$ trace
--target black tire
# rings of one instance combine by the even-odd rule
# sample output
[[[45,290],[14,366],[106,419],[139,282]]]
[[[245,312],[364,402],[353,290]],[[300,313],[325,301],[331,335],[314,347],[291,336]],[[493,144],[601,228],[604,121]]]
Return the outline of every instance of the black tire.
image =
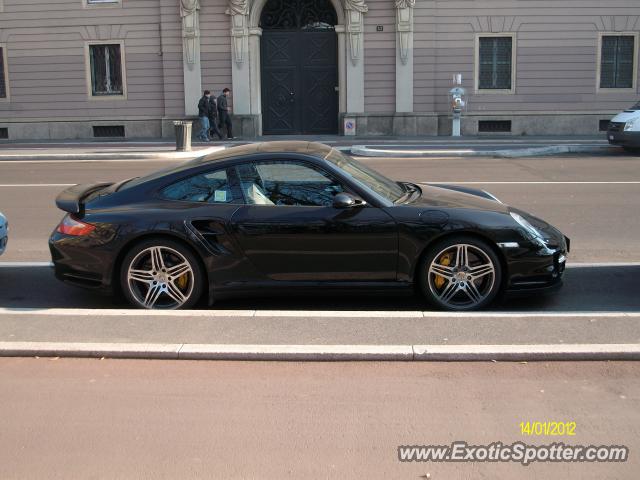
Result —
[[[134,308],[161,309],[187,309],[193,307],[198,301],[203,293],[204,279],[204,273],[200,263],[190,249],[178,241],[162,238],[151,238],[137,243],[128,251],[123,260],[120,270],[120,285],[123,296]],[[156,257],[155,265],[152,257]]]
[[[622,148],[625,152],[633,155],[640,155],[640,147],[630,147],[626,146]]]
[[[481,309],[489,305],[496,297],[500,293],[503,273],[501,263],[493,248],[485,241],[469,236],[460,235],[444,239],[431,246],[419,265],[419,283],[421,291],[430,304],[440,309],[454,311],[469,311]],[[458,253],[463,247],[467,257],[466,266],[458,266]],[[437,269],[442,275],[433,272],[433,268]]]

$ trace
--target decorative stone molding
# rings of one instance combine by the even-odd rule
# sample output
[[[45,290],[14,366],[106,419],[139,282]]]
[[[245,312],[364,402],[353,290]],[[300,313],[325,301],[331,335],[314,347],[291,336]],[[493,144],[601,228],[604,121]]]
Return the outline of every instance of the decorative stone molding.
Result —
[[[185,112],[186,115],[197,115],[198,111],[197,104],[201,94],[201,86],[200,43],[199,18],[200,0],[179,0],[180,12],[180,17],[182,21],[183,55],[183,69]]]
[[[349,39],[350,54],[351,62],[356,65],[361,56],[362,44],[362,39],[364,27],[364,13],[368,12],[368,7],[363,0],[344,0],[344,6],[347,19],[346,29]]]
[[[199,28],[199,13],[200,5],[199,0],[181,0],[180,5],[180,16],[182,20],[182,35],[184,43],[184,50],[186,57],[186,62],[189,64],[196,64],[196,44],[200,35]]]
[[[408,59],[411,40],[411,34],[413,30],[413,10],[416,0],[395,0],[396,16],[397,22],[396,27],[398,34],[398,52],[402,63],[406,64]]]
[[[413,112],[413,77],[414,73],[413,64],[413,31],[414,9],[416,0],[394,0],[394,4],[396,12],[396,48],[397,52],[396,59],[396,112]]]
[[[249,30],[248,25],[249,5],[247,0],[229,0],[228,7],[224,13],[231,16],[231,35],[235,62],[239,65],[245,61],[245,53],[248,49],[248,42]]]

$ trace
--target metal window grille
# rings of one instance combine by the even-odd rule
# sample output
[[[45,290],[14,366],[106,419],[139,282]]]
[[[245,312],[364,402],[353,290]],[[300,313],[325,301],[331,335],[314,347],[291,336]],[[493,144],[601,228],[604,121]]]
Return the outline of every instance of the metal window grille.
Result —
[[[602,36],[601,59],[601,67],[600,88],[633,88],[634,59],[635,55],[635,37],[627,35],[625,36]]]
[[[5,55],[4,48],[0,48],[0,98],[7,98],[6,83],[7,79],[5,78],[4,57]]]
[[[108,125],[106,126],[93,126],[93,137],[125,137],[125,127],[121,125]]]
[[[478,123],[478,133],[504,133],[511,132],[511,120],[480,120]]]
[[[107,45],[90,45],[90,52],[91,71],[92,91],[92,95],[96,96],[115,95],[123,95],[123,86],[121,56],[121,48],[119,44],[109,44]]]
[[[604,132],[606,132],[608,129],[610,124],[610,120],[608,119],[601,119],[599,122],[599,131]]]
[[[479,40],[479,89],[499,89],[510,90],[512,87],[512,37],[481,37]]]

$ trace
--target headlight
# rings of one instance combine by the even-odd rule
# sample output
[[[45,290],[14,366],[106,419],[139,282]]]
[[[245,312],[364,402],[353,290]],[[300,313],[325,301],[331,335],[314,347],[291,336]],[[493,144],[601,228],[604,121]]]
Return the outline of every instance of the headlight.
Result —
[[[532,225],[524,218],[520,215],[514,212],[510,212],[510,214],[517,223],[524,228],[526,232],[530,234],[532,237],[540,240],[544,240],[544,237],[542,233]]]
[[[639,119],[634,119],[627,121],[625,124],[624,131],[630,131],[634,128],[635,122],[639,121],[637,120]]]

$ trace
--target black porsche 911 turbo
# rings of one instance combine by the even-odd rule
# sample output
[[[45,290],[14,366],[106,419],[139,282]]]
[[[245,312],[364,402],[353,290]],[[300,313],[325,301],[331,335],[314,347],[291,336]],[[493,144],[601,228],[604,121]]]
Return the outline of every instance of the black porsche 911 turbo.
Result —
[[[55,203],[67,213],[49,240],[56,277],[71,284],[123,295],[134,307],[162,309],[192,308],[204,294],[209,302],[229,296],[329,292],[410,293],[418,289],[433,306],[451,310],[471,310],[488,306],[500,293],[529,293],[553,290],[560,286],[570,241],[561,232],[538,218],[504,204],[486,191],[447,185],[422,185],[393,181],[332,148],[319,143],[291,141],[260,143],[235,147],[142,177],[120,182],[72,186],[60,194]]]

